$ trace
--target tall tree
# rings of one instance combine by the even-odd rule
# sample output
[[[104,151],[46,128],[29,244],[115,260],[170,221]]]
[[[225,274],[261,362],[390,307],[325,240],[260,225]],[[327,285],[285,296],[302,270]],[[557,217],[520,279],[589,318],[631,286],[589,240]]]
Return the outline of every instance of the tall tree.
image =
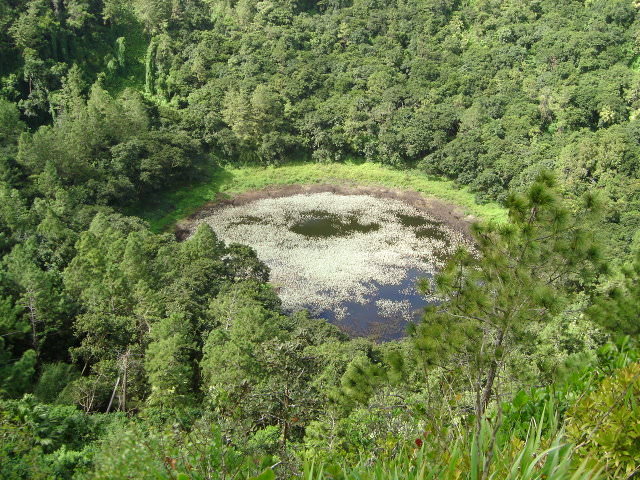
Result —
[[[432,288],[424,287],[441,299],[441,303],[428,308],[423,320],[413,334],[413,341],[427,363],[433,365],[453,356],[469,371],[476,398],[474,407],[476,418],[480,422],[490,402],[500,393],[501,377],[513,353],[527,345],[550,317],[560,311],[572,294],[589,286],[603,268],[595,233],[589,227],[589,220],[597,217],[598,205],[593,196],[587,194],[575,212],[564,205],[556,189],[554,178],[543,173],[524,194],[512,194],[508,200],[509,220],[508,224],[481,224],[473,227],[477,251],[459,250],[436,278]]]
[[[633,260],[621,268],[621,278],[615,279],[613,285],[596,297],[594,304],[590,309],[589,313],[592,319],[616,334],[636,336],[640,335],[640,251],[637,251]]]
[[[189,406],[195,401],[195,376],[194,360],[196,349],[193,325],[181,315],[172,315],[160,320],[152,326],[150,334],[150,342],[145,353],[145,366],[151,391],[148,398],[148,403],[153,406],[173,408],[184,408]]]

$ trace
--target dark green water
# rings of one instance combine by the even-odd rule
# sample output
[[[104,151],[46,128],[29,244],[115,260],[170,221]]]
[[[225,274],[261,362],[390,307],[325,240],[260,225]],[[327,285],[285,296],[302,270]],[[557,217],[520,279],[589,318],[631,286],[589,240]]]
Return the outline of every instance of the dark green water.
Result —
[[[440,228],[442,226],[442,222],[433,221],[417,215],[398,214],[397,216],[401,224],[404,226],[412,229],[417,238],[433,238],[439,240],[447,240],[446,232]]]
[[[293,232],[308,237],[315,238],[343,237],[355,233],[366,233],[378,230],[381,226],[375,223],[367,224],[360,223],[358,217],[354,215],[345,219],[325,211],[313,211],[305,218],[288,229]]]

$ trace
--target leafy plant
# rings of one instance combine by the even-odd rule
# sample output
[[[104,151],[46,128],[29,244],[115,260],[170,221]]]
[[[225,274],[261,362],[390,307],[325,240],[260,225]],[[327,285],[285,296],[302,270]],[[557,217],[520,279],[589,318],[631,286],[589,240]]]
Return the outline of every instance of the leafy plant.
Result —
[[[588,459],[591,464],[603,466],[608,478],[635,478],[640,470],[638,463],[640,455],[640,363],[634,363],[622,369],[612,376],[604,379],[598,389],[583,398],[567,413],[567,433],[569,438],[577,444],[576,450],[579,457]]]
[[[538,421],[532,420],[525,440],[518,440],[516,436],[502,445],[494,446],[490,440],[494,426],[488,422],[484,422],[478,435],[459,438],[446,452],[431,449],[427,441],[417,438],[415,446],[405,446],[394,459],[373,462],[373,464],[361,463],[354,466],[310,462],[305,465],[303,480],[319,480],[323,479],[340,480],[401,480],[476,480],[482,478],[506,480],[594,480],[598,478],[598,469],[588,467],[584,464],[575,467],[573,448],[566,442],[563,432],[558,430],[548,437],[543,434],[543,425],[550,419],[554,423],[555,413],[545,415]]]

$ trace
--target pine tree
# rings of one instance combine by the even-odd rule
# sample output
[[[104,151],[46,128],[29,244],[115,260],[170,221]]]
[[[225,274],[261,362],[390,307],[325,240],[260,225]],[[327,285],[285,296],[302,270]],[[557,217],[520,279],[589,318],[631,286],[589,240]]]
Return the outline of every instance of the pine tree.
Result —
[[[183,316],[173,315],[162,319],[152,326],[150,334],[151,341],[147,348],[145,356],[145,370],[147,374],[151,392],[148,398],[148,403],[153,406],[159,406],[173,408],[186,407],[194,401],[194,364],[195,342],[193,336],[193,327]]]
[[[564,205],[554,187],[554,178],[542,173],[524,194],[513,194],[508,198],[509,220],[507,224],[476,224],[473,231],[477,252],[461,249],[451,258],[446,267],[436,278],[433,287],[423,286],[441,299],[441,303],[428,308],[422,322],[413,333],[413,340],[427,365],[435,365],[453,356],[469,372],[475,393],[475,415],[479,423],[490,402],[496,397],[502,374],[511,354],[534,339],[539,327],[566,304],[572,293],[587,287],[603,268],[594,233],[588,228],[588,221],[597,215],[598,205],[593,196],[587,195],[574,213]]]
[[[65,307],[61,301],[63,297],[58,275],[45,267],[41,266],[38,258],[37,245],[33,237],[21,244],[16,245],[4,259],[7,270],[7,277],[15,286],[20,293],[17,304],[22,307],[26,321],[30,325],[31,333],[31,347],[39,355],[44,349],[48,355],[55,357],[57,353],[64,358],[65,353],[63,347],[61,352],[55,352],[61,346],[56,342],[51,342],[48,348],[42,349],[48,336],[58,334],[62,329]]]
[[[640,335],[640,251],[637,251],[633,261],[621,268],[622,279],[611,287],[604,293],[598,296],[589,312],[592,319],[609,330],[618,334],[636,336]]]
[[[17,359],[12,358],[11,352],[5,348],[4,338],[0,337],[0,397],[16,398],[31,390],[35,374],[36,358],[36,352],[33,350],[27,350]]]

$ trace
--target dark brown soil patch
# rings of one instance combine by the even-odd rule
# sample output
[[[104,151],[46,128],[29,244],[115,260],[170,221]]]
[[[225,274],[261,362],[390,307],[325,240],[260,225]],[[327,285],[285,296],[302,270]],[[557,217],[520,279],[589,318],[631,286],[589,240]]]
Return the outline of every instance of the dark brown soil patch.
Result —
[[[368,195],[378,198],[385,198],[399,200],[429,214],[435,219],[463,233],[470,238],[470,225],[477,220],[474,216],[466,215],[459,206],[435,198],[427,197],[417,191],[407,191],[377,186],[363,185],[307,184],[309,185],[293,184],[291,185],[274,185],[258,190],[251,190],[231,197],[221,198],[203,205],[199,210],[176,224],[174,231],[177,239],[184,240],[191,234],[201,220],[209,216],[218,209],[228,206],[240,206],[264,198],[279,198],[302,194],[308,194],[328,192],[343,195]]]

